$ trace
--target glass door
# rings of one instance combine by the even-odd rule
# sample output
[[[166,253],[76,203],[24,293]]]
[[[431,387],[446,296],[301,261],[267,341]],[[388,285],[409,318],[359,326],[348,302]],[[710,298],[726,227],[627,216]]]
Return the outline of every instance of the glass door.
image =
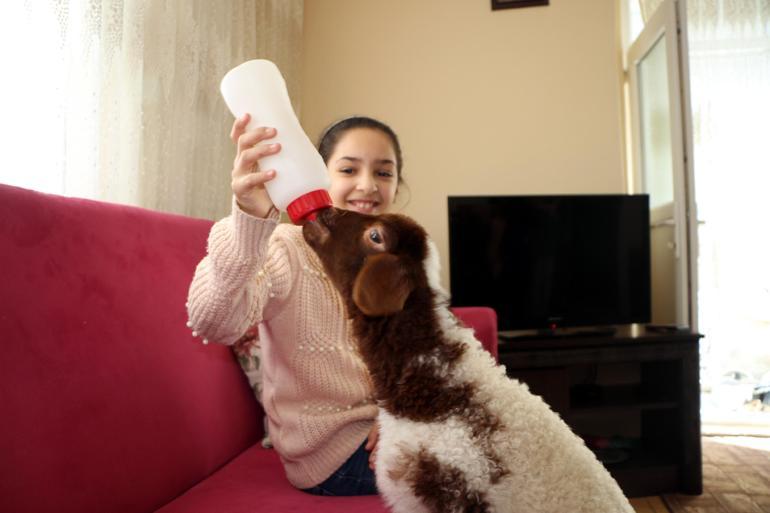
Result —
[[[684,5],[676,0],[664,0],[629,49],[627,57],[629,77],[632,172],[635,192],[649,193],[651,210],[650,229],[652,268],[652,324],[688,326],[697,331],[697,295],[695,266],[696,230],[694,202],[689,192],[692,183],[691,148],[691,130],[689,124],[689,88],[687,78],[686,36],[682,37],[684,30]]]

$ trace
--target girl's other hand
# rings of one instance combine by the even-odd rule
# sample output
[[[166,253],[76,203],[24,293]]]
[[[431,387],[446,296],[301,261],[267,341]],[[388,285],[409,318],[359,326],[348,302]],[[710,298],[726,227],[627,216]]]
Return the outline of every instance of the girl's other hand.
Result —
[[[370,452],[369,459],[369,467],[373,470],[375,470],[375,464],[377,452],[377,448],[379,436],[379,425],[376,419],[373,425],[368,436],[366,445],[365,446],[365,450]]]
[[[235,120],[231,131],[230,138],[237,146],[237,152],[234,162],[232,173],[231,188],[239,206],[244,212],[257,217],[266,218],[272,208],[273,204],[266,191],[264,184],[275,177],[276,171],[272,169],[268,170],[260,170],[258,160],[266,156],[275,154],[280,151],[280,144],[262,144],[265,140],[275,137],[276,129],[268,127],[260,127],[254,130],[246,131],[246,127],[250,120],[250,115],[246,114],[241,118]]]

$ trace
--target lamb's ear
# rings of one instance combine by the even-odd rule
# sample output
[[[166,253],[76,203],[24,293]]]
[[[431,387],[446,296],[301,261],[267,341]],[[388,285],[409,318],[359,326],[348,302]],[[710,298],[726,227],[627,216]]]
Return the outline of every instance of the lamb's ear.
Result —
[[[368,257],[354,282],[352,297],[354,302],[365,315],[375,317],[391,315],[402,310],[406,300],[413,289],[407,270],[398,257],[391,254],[377,254]]]

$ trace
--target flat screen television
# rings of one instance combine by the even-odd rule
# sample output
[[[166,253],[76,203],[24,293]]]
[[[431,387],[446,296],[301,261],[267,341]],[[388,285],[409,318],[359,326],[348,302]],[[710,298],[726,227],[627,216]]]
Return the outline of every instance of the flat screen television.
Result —
[[[448,198],[450,285],[453,306],[487,305],[496,309],[500,332],[524,330],[555,331],[560,328],[593,326],[597,327],[649,322],[651,314],[650,249],[649,234],[649,200],[647,195],[543,195],[539,196],[457,196]]]

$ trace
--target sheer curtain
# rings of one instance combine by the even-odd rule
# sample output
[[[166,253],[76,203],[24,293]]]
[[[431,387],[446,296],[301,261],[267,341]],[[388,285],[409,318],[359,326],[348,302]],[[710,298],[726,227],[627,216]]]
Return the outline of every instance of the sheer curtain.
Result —
[[[228,138],[232,119],[220,97],[217,84],[227,70],[245,60],[258,57],[273,59],[283,71],[296,107],[299,101],[299,77],[303,0],[229,0],[225,2],[201,0],[27,0],[0,4],[0,64],[4,72],[0,87],[0,133],[3,143],[0,182],[61,194],[106,200],[208,218],[218,218],[229,210],[229,172],[235,152]]]
[[[770,0],[688,0],[689,50],[692,100],[696,199],[700,218],[705,223],[700,227],[699,298],[703,331],[709,334],[703,364],[714,381],[720,381],[725,372],[737,370],[746,373],[749,381],[770,379],[770,251],[770,238],[766,235],[770,218],[770,152],[767,147],[770,136]]]

